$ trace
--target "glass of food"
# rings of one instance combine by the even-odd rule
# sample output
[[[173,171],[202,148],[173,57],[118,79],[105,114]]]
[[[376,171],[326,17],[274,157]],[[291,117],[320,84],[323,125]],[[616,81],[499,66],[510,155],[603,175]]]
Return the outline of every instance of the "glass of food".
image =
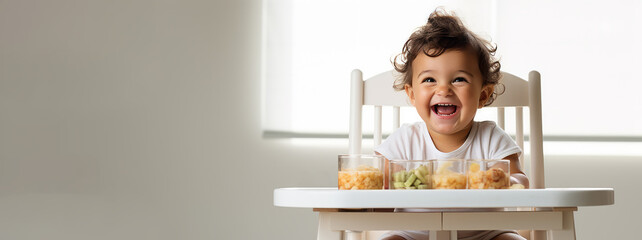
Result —
[[[338,189],[343,190],[352,190],[375,189],[383,189],[384,185],[384,157],[379,155],[353,154],[346,155],[338,155]]]
[[[449,160],[433,160],[432,185],[432,189],[466,189],[466,170],[465,172],[466,165],[466,161],[461,159],[453,159]]]
[[[466,160],[467,182],[467,189],[507,189],[510,185],[510,160]]]
[[[389,169],[390,189],[431,189],[432,181],[431,177],[432,175],[432,161],[426,160],[389,160]]]

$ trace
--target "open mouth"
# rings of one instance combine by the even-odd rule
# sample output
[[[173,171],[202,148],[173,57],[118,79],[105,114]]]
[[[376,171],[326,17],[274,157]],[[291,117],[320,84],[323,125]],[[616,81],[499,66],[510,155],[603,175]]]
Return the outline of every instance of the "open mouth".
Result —
[[[457,112],[457,107],[456,105],[448,104],[437,104],[432,106],[432,109],[434,113],[440,116],[448,116],[452,115]]]

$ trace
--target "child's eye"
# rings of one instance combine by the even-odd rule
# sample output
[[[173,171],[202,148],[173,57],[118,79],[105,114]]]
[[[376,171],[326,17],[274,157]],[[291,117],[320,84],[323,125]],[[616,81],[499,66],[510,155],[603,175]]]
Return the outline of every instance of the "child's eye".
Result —
[[[425,82],[435,82],[436,80],[434,78],[430,77],[426,78],[422,81],[422,83]]]
[[[458,77],[453,80],[454,83],[459,82],[467,82],[469,81],[462,77]]]

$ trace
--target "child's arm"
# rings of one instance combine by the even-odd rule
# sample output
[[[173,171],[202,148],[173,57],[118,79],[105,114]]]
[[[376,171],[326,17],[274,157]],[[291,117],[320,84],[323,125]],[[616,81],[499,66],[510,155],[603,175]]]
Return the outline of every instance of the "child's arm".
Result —
[[[525,188],[529,188],[529,182],[528,178],[523,172],[521,168],[521,166],[519,162],[519,158],[517,154],[513,154],[503,158],[509,160],[510,160],[510,172],[511,176],[510,179],[510,183],[511,185],[516,184],[520,184],[524,186]]]

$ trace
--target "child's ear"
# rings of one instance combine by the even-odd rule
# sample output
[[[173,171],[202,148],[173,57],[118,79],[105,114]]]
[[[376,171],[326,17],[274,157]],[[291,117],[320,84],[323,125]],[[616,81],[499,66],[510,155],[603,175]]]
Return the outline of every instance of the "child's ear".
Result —
[[[484,107],[490,98],[490,97],[494,91],[494,85],[490,84],[487,85],[482,87],[482,90],[480,96],[478,108],[480,108]]]
[[[408,98],[413,106],[415,106],[415,98],[414,93],[412,88],[413,87],[408,84],[405,84],[404,87],[404,89],[408,97]]]

